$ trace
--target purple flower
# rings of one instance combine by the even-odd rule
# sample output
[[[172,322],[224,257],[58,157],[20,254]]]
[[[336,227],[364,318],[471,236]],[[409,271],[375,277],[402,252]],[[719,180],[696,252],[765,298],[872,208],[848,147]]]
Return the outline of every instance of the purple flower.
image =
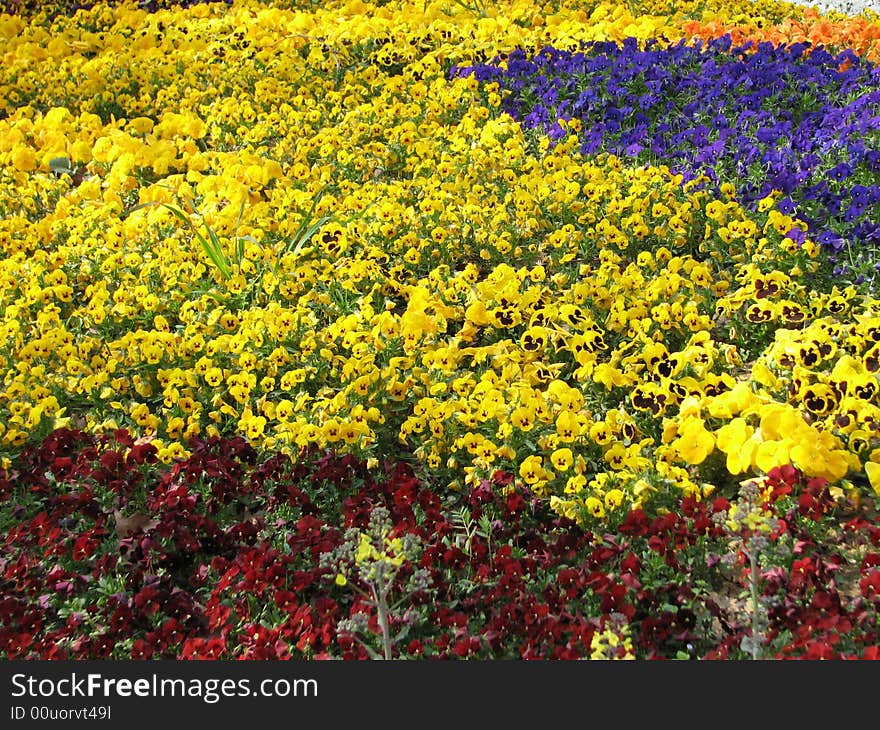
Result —
[[[500,65],[478,66],[458,71],[495,81],[508,93],[503,107],[527,127],[541,129],[554,140],[560,138],[558,120],[576,118],[581,122],[581,149],[586,155],[604,151],[641,163],[661,157],[687,181],[703,173],[716,185],[733,181],[744,203],[754,204],[774,188],[784,194],[781,211],[802,217],[812,230],[827,233],[826,250],[835,251],[845,236],[857,249],[865,243],[866,221],[880,219],[880,148],[880,69],[851,51],[834,53],[820,46],[805,55],[806,43],[783,46],[749,42],[734,48],[729,35],[718,39],[662,45],[661,40],[648,40],[642,48],[636,39],[589,43],[576,53],[546,47],[529,59],[523,52],[511,53],[505,70]]]
[[[803,244],[806,240],[806,234],[800,227],[796,227],[789,230],[786,234],[786,236],[799,245]]]
[[[839,252],[845,247],[846,243],[845,239],[838,234],[832,231],[824,231],[818,235],[816,240],[824,247],[828,248],[835,252]]]

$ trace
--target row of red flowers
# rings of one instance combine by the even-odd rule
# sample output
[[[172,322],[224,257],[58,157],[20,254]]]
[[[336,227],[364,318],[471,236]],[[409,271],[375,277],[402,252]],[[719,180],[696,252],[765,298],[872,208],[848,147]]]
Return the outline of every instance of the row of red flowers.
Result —
[[[390,538],[405,537],[418,547],[395,572],[388,594],[401,600],[390,616],[394,656],[436,658],[583,658],[624,654],[641,658],[745,658],[755,625],[741,593],[749,578],[742,537],[724,525],[730,505],[723,496],[700,502],[686,498],[663,515],[632,510],[612,532],[592,533],[552,514],[545,504],[514,488],[511,476],[500,473],[469,493],[442,499],[402,461],[370,470],[357,459],[318,452],[262,458],[240,437],[193,442],[191,458],[166,466],[155,462],[155,448],[119,430],[112,438],[61,429],[23,451],[0,481],[0,498],[5,502],[0,571],[0,657],[44,659],[133,658],[227,659],[368,658],[382,643],[375,606],[329,567],[327,560],[357,530],[366,531],[376,510],[387,510]],[[773,470],[767,507],[775,519],[775,531],[761,557],[762,655],[783,658],[877,658],[880,587],[880,532],[863,508],[844,515],[825,484],[788,468]]]

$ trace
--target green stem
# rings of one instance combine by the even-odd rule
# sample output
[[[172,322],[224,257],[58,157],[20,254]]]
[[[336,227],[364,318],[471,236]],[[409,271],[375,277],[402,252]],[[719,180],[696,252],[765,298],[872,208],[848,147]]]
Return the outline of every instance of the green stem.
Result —
[[[384,657],[387,660],[392,659],[392,644],[390,632],[389,614],[384,586],[380,586],[374,588],[374,592],[378,613],[378,619],[382,634]]]
[[[757,558],[754,550],[748,550],[750,565],[750,585],[752,609],[752,643],[751,647],[752,659],[760,659],[760,648],[759,644],[760,636],[759,598],[758,593],[759,572]]]

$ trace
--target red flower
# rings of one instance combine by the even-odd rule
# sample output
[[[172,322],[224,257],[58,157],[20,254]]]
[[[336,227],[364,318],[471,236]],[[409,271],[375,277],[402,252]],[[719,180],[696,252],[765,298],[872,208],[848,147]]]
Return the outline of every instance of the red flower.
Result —
[[[507,495],[505,506],[507,511],[512,515],[517,515],[523,512],[528,507],[528,503],[526,501],[519,493],[513,492]]]
[[[460,658],[465,658],[478,652],[480,648],[480,640],[478,637],[464,636],[464,637],[456,639],[453,649],[453,653]]]
[[[557,583],[559,587],[565,594],[567,598],[572,599],[580,593],[581,589],[581,576],[580,571],[570,568],[560,570],[557,576]]]
[[[161,607],[161,596],[159,590],[152,586],[145,586],[134,596],[134,604],[144,615],[151,616]]]
[[[276,606],[283,611],[290,613],[294,612],[298,608],[299,604],[297,594],[292,591],[286,590],[280,590],[275,593],[274,599]]]
[[[628,535],[641,536],[648,534],[651,522],[646,512],[641,509],[630,510],[618,531]]]
[[[865,576],[861,578],[859,585],[862,596],[869,600],[876,601],[880,600],[880,570],[875,568],[869,570]]]
[[[193,660],[214,660],[222,658],[226,652],[226,645],[224,641],[218,637],[212,637],[207,639],[199,637],[192,637],[185,640],[179,658]]]
[[[805,588],[813,584],[815,576],[817,575],[817,568],[811,556],[794,560],[791,570],[790,586],[792,589]]]
[[[126,460],[133,465],[152,464],[156,463],[158,450],[157,447],[150,442],[132,445],[127,455]]]
[[[153,647],[143,639],[139,638],[132,643],[131,659],[140,660],[150,659],[153,655]]]
[[[72,558],[76,561],[82,561],[86,560],[93,555],[99,544],[99,541],[88,535],[82,535],[76,539],[72,552]]]
[[[626,555],[621,562],[621,571],[625,573],[638,574],[641,568],[641,562],[638,557],[634,552],[630,551]]]
[[[838,654],[831,645],[820,640],[807,642],[806,651],[802,659],[809,660],[833,660],[838,658]]]

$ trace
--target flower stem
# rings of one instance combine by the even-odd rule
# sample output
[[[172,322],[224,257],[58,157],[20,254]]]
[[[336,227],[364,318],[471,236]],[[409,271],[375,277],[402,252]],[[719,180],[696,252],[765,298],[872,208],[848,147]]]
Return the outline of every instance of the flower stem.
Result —
[[[392,645],[390,633],[389,612],[384,587],[380,585],[374,588],[374,592],[378,614],[378,620],[382,634],[384,657],[387,661],[392,658]]]
[[[750,564],[750,583],[752,610],[752,636],[751,649],[752,659],[759,659],[761,654],[759,644],[760,636],[759,599],[758,592],[759,572],[757,559],[755,551],[751,549],[748,552]]]

